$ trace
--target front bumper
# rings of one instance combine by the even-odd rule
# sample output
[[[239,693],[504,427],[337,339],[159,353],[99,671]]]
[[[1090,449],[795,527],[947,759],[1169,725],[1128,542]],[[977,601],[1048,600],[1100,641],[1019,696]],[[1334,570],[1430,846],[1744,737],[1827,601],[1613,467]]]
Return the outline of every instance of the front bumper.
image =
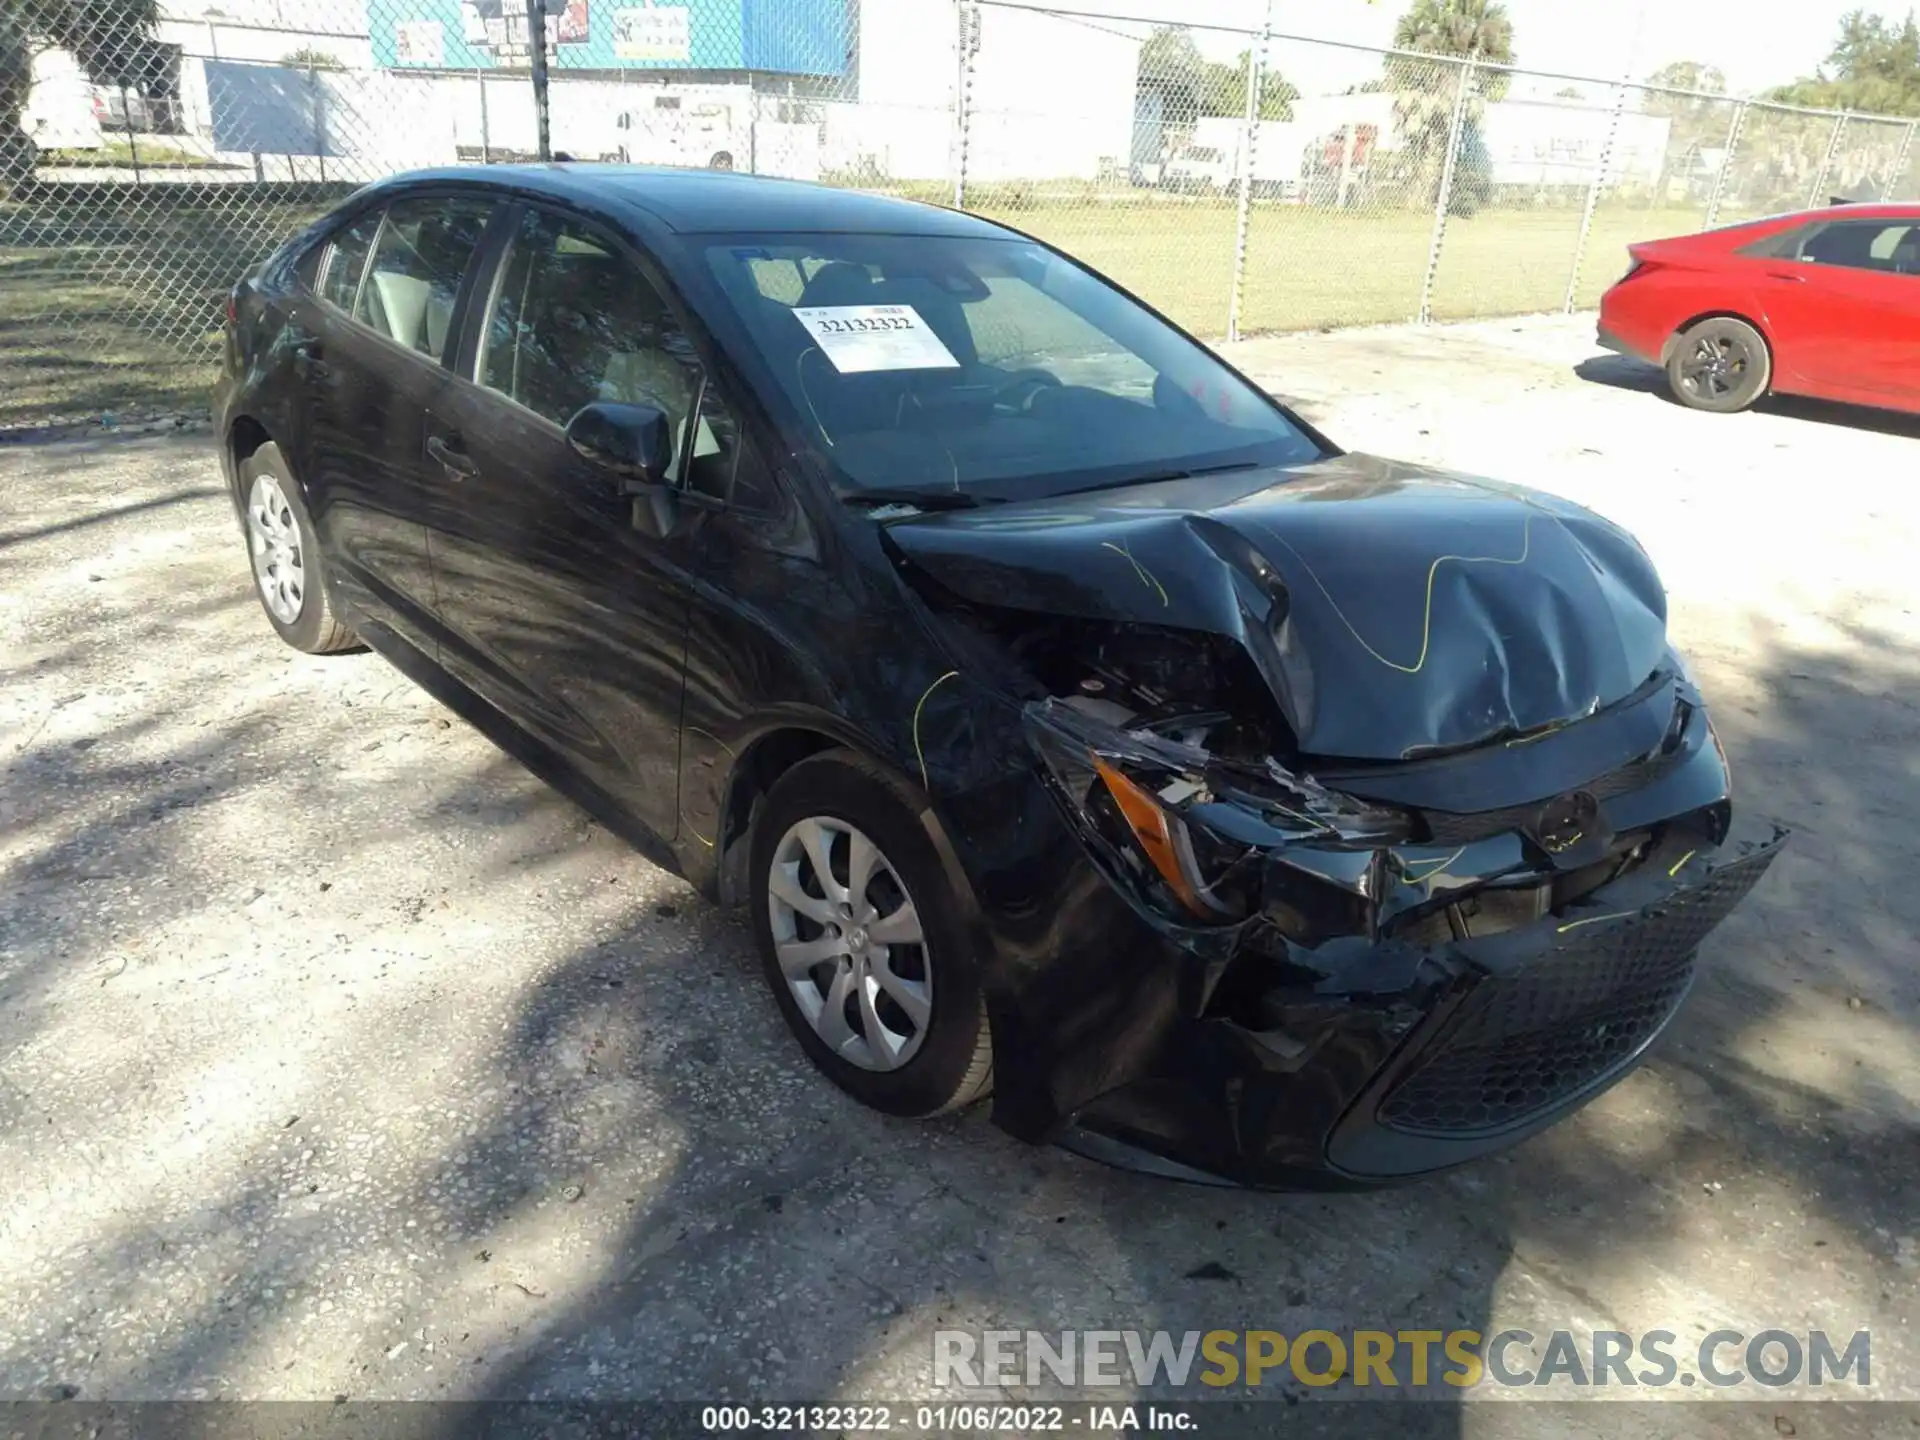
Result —
[[[1777,831],[1765,841],[1699,851],[1676,836],[1628,876],[1591,893],[1568,912],[1485,938],[1458,940],[1420,951],[1382,944],[1369,959],[1383,980],[1405,979],[1402,988],[1321,996],[1285,982],[1229,1013],[1190,1018],[1177,1027],[1152,1072],[1100,1095],[1078,1110],[1060,1139],[1095,1158],[1191,1178],[1262,1187],[1374,1184],[1409,1179],[1504,1148],[1569,1114],[1629,1073],[1680,1007],[1693,981],[1698,947],[1771,866],[1785,835]]]
[[[1177,923],[1148,901],[1074,819],[1073,807],[1029,771],[954,802],[947,814],[956,862],[972,883],[996,1054],[995,1120],[1022,1139],[1062,1142],[1097,1158],[1185,1178],[1260,1187],[1359,1186],[1412,1178],[1507,1146],[1564,1116],[1631,1070],[1689,992],[1698,946],[1770,866],[1783,837],[1729,844],[1728,773],[1703,711],[1694,710],[1666,758],[1610,771],[1585,786],[1587,838],[1549,854],[1539,843],[1539,817],[1558,802],[1506,803],[1598,769],[1595,722],[1501,754],[1485,768],[1466,758],[1428,770],[1420,785],[1469,815],[1425,810],[1427,838],[1375,850],[1295,844],[1266,852],[1263,907],[1245,922],[1212,926]],[[1660,688],[1616,716],[1625,750],[1638,754],[1659,738],[1674,692]]]

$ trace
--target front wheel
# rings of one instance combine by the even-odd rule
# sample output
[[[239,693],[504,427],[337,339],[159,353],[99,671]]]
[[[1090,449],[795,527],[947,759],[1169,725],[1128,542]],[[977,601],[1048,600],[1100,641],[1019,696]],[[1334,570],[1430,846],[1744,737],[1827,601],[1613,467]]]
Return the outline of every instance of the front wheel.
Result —
[[[1770,384],[1771,358],[1765,339],[1749,322],[1725,316],[1702,320],[1687,328],[1675,341],[1665,366],[1672,395],[1686,406],[1715,413],[1732,413],[1745,409],[1765,394]]]
[[[949,883],[909,800],[881,769],[849,751],[831,751],[798,763],[776,783],[755,826],[752,855],[754,927],[765,975],[783,1016],[815,1066],[856,1099],[885,1113],[922,1118],[962,1108],[991,1088],[991,1046],[978,973]]]

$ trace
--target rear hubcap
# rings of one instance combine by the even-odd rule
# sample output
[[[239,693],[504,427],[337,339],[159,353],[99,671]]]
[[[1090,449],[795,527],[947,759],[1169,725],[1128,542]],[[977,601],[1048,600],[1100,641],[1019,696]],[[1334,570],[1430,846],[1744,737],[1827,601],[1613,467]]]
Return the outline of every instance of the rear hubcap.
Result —
[[[1731,393],[1744,382],[1751,367],[1747,347],[1741,342],[1728,336],[1704,336],[1699,339],[1682,371],[1683,381],[1692,393],[1707,398],[1718,398]]]
[[[256,477],[248,495],[247,528],[253,570],[267,609],[282,624],[294,624],[302,611],[307,587],[298,525],[280,483],[270,475]]]

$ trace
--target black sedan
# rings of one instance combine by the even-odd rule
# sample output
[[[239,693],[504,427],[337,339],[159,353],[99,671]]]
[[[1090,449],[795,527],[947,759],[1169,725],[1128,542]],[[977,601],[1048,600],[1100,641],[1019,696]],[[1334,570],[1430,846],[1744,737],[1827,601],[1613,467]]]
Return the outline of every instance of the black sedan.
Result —
[[[1728,770],[1699,693],[1666,639],[1664,592],[1642,548],[1613,524],[1550,495],[1344,452],[1142,302],[1044,244],[976,217],[892,199],[725,173],[560,166],[424,172],[369,187],[282,250],[233,293],[218,417],[230,487],[267,617],[286,642],[312,653],[369,644],[643,849],[721,903],[748,904],[772,995],[813,1063],[858,1099],[905,1117],[950,1111],[992,1091],[994,1119],[1017,1135],[1184,1177],[1255,1184],[1374,1183],[1427,1172],[1507,1144],[1573,1110],[1633,1067],[1688,992],[1699,944],[1769,866],[1781,837],[1732,840]]]

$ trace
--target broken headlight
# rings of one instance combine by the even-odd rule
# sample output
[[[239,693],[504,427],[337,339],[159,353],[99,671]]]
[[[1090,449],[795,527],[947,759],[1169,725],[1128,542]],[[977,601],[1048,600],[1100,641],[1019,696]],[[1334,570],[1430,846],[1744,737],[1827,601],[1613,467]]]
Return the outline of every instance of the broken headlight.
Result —
[[[1095,717],[1070,700],[1048,699],[1026,708],[1027,733],[1051,778],[1077,813],[1087,837],[1165,911],[1187,920],[1232,924],[1259,906],[1262,854],[1302,843],[1341,849],[1372,849],[1409,839],[1407,818],[1337,794],[1268,760],[1264,768],[1218,762],[1201,743],[1144,728],[1124,730]]]

